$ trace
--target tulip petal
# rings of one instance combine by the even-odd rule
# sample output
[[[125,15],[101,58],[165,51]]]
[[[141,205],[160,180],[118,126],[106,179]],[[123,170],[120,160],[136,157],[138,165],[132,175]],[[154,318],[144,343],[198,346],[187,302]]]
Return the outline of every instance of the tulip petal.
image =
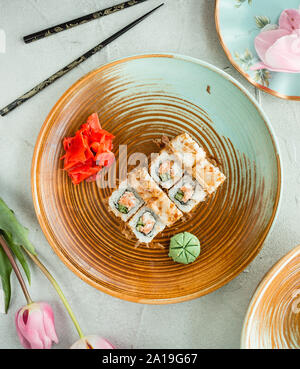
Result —
[[[91,335],[86,337],[87,342],[95,349],[114,349],[114,346],[107,340],[101,337],[95,335]]]
[[[71,349],[87,349],[87,347],[86,342],[84,338],[82,338],[80,339],[73,344],[70,348]]]
[[[24,324],[23,316],[22,311],[18,316],[17,320],[17,324],[19,328],[21,334],[24,339],[26,339],[29,344],[29,348],[34,349],[34,348],[41,349],[43,348],[43,343],[40,339],[39,336],[35,330],[29,328],[31,327]]]
[[[107,340],[101,337],[94,335],[91,335],[84,337],[74,343],[71,347],[71,349],[115,349],[115,347]]]
[[[42,310],[38,309],[35,309],[30,311],[27,322],[26,327],[23,334],[26,339],[30,342],[32,350],[33,349],[44,349],[44,343],[43,338],[46,334],[44,329],[43,320],[43,315]]]
[[[289,32],[293,32],[296,29],[300,28],[300,13],[298,10],[294,9],[286,9],[286,10],[282,12],[279,21],[279,26],[281,29],[285,29],[289,31]]]
[[[31,349],[44,349],[44,343],[41,338],[37,331],[33,330],[28,330],[28,331],[27,335],[30,341]]]
[[[48,304],[43,304],[47,306],[44,307],[44,325],[47,336],[53,341],[57,344],[58,342],[58,338],[55,330],[54,321],[54,316],[53,312],[51,308]]]
[[[22,345],[25,349],[30,349],[31,347],[29,342],[18,332],[17,332],[19,339]]]
[[[42,348],[47,349],[51,349],[52,345],[52,341],[46,334],[41,336],[40,337],[40,338],[43,342],[44,347]]]
[[[20,311],[20,310],[16,313],[15,318],[15,322],[17,334],[22,345],[25,349],[30,349],[30,345],[28,341],[24,338],[18,326],[18,315]]]
[[[38,349],[50,349],[52,345],[52,341],[57,343],[58,341],[54,326],[54,318],[53,313],[51,308],[48,304],[44,303],[32,303],[23,308],[18,311],[15,318],[17,331],[21,343],[25,348]],[[27,313],[25,320],[24,318],[24,312]]]
[[[280,38],[289,34],[288,30],[282,29],[276,29],[274,30],[266,31],[262,32],[256,37],[254,42],[256,51],[261,60],[264,61],[267,50]]]

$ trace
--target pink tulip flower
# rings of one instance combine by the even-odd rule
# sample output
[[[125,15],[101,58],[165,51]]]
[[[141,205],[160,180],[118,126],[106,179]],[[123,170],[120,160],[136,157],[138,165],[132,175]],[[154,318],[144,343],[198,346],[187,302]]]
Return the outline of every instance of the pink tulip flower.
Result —
[[[251,67],[252,70],[265,69],[272,71],[279,72],[300,73],[300,11],[293,9],[286,9],[281,15],[279,21],[279,28],[270,30],[262,30],[260,34],[255,39],[255,48],[259,57],[260,57],[261,61]]]
[[[115,348],[110,342],[105,339],[95,335],[91,335],[84,337],[74,343],[71,347],[71,349],[115,349]]]
[[[52,346],[52,341],[58,344],[58,339],[56,333],[54,323],[54,315],[52,309],[47,303],[41,302],[39,303],[32,303],[20,309],[17,313],[15,319],[17,332],[19,337],[20,341],[24,348],[31,349],[50,349]]]

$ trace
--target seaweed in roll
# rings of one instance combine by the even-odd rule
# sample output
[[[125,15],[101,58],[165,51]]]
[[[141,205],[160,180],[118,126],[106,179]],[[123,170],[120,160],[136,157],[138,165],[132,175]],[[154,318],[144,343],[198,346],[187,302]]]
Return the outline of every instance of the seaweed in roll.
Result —
[[[164,230],[165,226],[160,220],[156,214],[150,209],[146,207],[143,207],[131,220],[129,223],[129,226],[136,237],[141,243],[150,243],[156,235]]]
[[[120,186],[118,190],[114,191],[109,200],[109,204],[110,208],[116,216],[120,217],[123,221],[127,221],[130,217],[136,213],[137,211],[144,203],[143,201],[136,191],[132,188],[127,186],[127,182],[123,182]]]
[[[169,196],[172,201],[174,201],[178,208],[182,211],[186,213],[190,212],[195,206],[204,201],[206,197],[206,193],[200,184],[190,176],[191,175],[186,174],[181,181],[177,183],[174,187],[169,190]]]

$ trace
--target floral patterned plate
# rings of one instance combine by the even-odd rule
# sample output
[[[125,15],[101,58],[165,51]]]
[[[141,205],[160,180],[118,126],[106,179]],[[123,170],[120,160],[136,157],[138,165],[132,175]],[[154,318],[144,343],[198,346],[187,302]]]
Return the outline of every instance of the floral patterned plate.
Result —
[[[254,47],[254,39],[266,25],[278,24],[279,17],[283,10],[290,8],[299,9],[300,0],[216,0],[215,17],[217,31],[223,48],[230,61],[233,65],[250,83],[264,91],[278,97],[293,100],[300,100],[300,73],[292,73],[272,72],[266,69],[256,70],[249,69],[260,60],[259,59]]]

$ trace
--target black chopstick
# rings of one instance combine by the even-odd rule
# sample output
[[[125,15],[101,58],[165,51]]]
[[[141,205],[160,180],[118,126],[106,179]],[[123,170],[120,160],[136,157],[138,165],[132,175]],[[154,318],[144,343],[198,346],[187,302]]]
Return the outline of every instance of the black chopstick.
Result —
[[[128,31],[147,17],[152,13],[159,8],[164,5],[163,2],[162,4],[153,9],[125,27],[96,46],[88,51],[84,54],[48,78],[14,101],[2,109],[0,111],[0,115],[4,116],[23,103],[31,98],[51,84],[79,65],[102,49],[116,39]]]
[[[37,40],[47,37],[72,28],[88,22],[114,13],[119,11],[144,2],[148,0],[130,0],[125,2],[124,2],[111,7],[105,9],[99,10],[90,14],[74,19],[52,27],[48,28],[26,36],[23,39],[25,43],[30,43]]]

